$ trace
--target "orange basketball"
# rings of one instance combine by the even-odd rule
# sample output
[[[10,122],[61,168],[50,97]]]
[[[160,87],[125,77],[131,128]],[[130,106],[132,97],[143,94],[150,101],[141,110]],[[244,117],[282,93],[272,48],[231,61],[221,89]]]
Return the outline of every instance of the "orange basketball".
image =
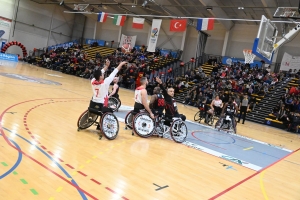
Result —
[[[123,44],[121,48],[121,51],[124,53],[130,53],[132,49],[130,44]]]

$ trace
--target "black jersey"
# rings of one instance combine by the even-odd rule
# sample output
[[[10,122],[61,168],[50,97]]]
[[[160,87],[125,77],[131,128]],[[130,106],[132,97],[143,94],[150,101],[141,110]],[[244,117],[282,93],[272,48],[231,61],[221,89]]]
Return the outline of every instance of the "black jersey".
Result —
[[[232,102],[232,104],[230,106],[229,103],[225,109],[225,113],[228,115],[234,115],[236,111],[235,106]]]
[[[153,109],[160,110],[164,110],[165,106],[165,102],[164,97],[162,94],[157,94],[157,98],[153,104]]]

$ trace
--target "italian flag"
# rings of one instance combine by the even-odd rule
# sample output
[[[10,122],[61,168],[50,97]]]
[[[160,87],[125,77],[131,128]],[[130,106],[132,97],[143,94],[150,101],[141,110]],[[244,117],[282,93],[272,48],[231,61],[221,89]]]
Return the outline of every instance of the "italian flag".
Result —
[[[145,19],[143,18],[135,18],[134,16],[133,21],[133,23],[132,28],[139,29],[143,29],[143,27]]]
[[[123,26],[125,22],[126,18],[127,17],[123,16],[115,15],[113,20],[113,24],[120,26]]]

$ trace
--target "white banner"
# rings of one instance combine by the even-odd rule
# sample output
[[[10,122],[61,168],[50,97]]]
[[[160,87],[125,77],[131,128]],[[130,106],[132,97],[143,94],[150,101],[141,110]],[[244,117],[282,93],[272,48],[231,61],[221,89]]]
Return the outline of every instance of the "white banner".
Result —
[[[122,34],[120,42],[119,47],[121,47],[125,44],[130,44],[130,45],[132,49],[135,45],[137,36],[127,36],[123,34]]]
[[[0,18],[0,40],[3,41],[7,41],[9,40],[10,30],[11,24],[11,20],[1,17]]]
[[[300,68],[300,56],[293,56],[285,52],[283,56],[280,68],[280,70],[287,71],[290,69],[294,70],[295,69],[299,70]]]
[[[157,42],[160,29],[162,20],[160,19],[153,19],[152,24],[151,32],[149,40],[149,42],[147,50],[149,52],[155,52],[155,50]]]

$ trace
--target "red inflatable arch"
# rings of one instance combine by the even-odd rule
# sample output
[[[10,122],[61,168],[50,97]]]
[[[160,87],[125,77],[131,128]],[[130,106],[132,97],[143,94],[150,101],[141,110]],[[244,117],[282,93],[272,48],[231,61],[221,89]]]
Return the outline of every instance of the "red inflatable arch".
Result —
[[[26,57],[27,55],[27,51],[25,46],[21,43],[16,41],[13,41],[8,43],[1,49],[1,53],[5,53],[10,46],[14,46],[14,45],[18,46],[22,49],[23,55],[23,57]]]

